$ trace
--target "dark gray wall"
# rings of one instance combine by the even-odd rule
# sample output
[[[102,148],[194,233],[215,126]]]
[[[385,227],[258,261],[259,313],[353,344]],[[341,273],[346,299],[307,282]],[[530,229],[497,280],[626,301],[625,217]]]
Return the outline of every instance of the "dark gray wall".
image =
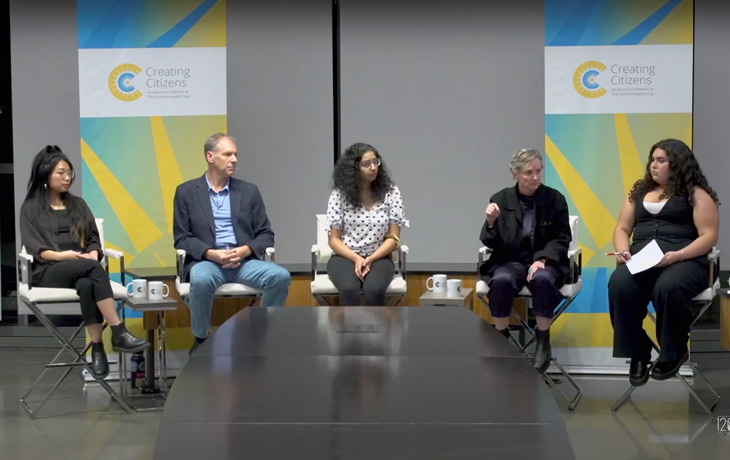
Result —
[[[511,183],[506,166],[508,156],[520,146],[544,147],[543,82],[544,8],[526,0],[510,2],[403,0],[397,2],[348,0],[342,5],[342,101],[343,147],[359,139],[376,145],[381,151],[403,193],[412,228],[404,231],[404,239],[413,249],[411,262],[472,262],[486,201],[492,192]],[[332,164],[331,13],[329,0],[289,0],[283,4],[249,0],[228,2],[228,95],[229,131],[238,137],[241,150],[241,177],[259,184],[276,232],[279,262],[308,262],[308,249],[314,239],[314,214],[325,210]],[[12,0],[11,5],[14,158],[16,212],[22,201],[33,155],[50,142],[65,148],[75,164],[80,166],[76,1]],[[708,0],[696,0],[694,149],[710,182],[725,202],[720,213],[726,223],[730,204],[730,185],[724,176],[730,165],[725,139],[730,120],[730,107],[724,102],[725,82],[730,75],[730,32],[723,21],[730,13],[729,5]],[[730,229],[721,225],[720,249],[730,254]],[[723,269],[730,259],[723,257]]]
[[[403,194],[406,212],[412,227],[403,231],[403,240],[411,249],[409,260],[413,262],[476,262],[479,232],[484,220],[484,211],[492,193],[513,183],[507,165],[510,155],[520,148],[532,147],[544,150],[544,8],[532,1],[488,2],[477,0],[346,0],[341,6],[342,66],[342,148],[356,141],[368,142],[378,148]]]
[[[228,1],[228,130],[237,137],[239,149],[239,176],[259,185],[276,238],[276,261],[282,263],[309,263],[311,245],[316,242],[316,214],[326,212],[333,158],[333,102],[331,0],[290,0],[275,2],[264,0]]]
[[[24,199],[32,161],[35,155],[47,144],[55,144],[62,148],[76,168],[81,166],[78,72],[78,45],[76,0],[42,1],[15,1],[10,3],[12,99],[13,107],[14,169],[16,217]],[[71,189],[77,194],[81,194],[80,180]],[[16,244],[20,245],[17,217],[16,218]]]
[[[722,253],[721,266],[723,270],[730,268],[730,181],[726,178],[730,172],[730,151],[728,147],[728,129],[730,125],[730,105],[727,93],[727,82],[730,78],[730,29],[727,22],[730,17],[730,3],[707,0],[695,0],[695,61],[694,84],[694,136],[693,143],[694,151],[710,185],[715,189],[724,205],[720,206],[721,226],[718,246]]]

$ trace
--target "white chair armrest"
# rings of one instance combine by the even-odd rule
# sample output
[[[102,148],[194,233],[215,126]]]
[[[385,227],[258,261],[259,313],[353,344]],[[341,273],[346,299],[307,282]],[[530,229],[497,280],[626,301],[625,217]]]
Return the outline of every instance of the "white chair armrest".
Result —
[[[573,258],[578,255],[583,253],[581,248],[577,248],[568,251],[568,256],[569,258]]]
[[[264,259],[265,261],[274,262],[275,258],[275,248],[273,247],[266,247],[264,255]]]
[[[406,245],[401,245],[400,248],[399,248],[402,253],[408,254],[409,252],[409,247]]]
[[[107,257],[119,260],[123,258],[123,253],[120,251],[112,249],[106,248],[104,250],[104,255]]]
[[[708,258],[712,263],[717,262],[720,256],[720,250],[715,247],[713,247],[713,248],[708,254]]]
[[[21,259],[28,262],[28,263],[32,263],[34,259],[33,256],[30,255],[26,253],[19,253],[18,255],[18,259]]]
[[[186,251],[182,249],[176,249],[176,253],[178,256],[182,256],[184,258],[186,255]]]
[[[486,246],[483,246],[479,248],[479,253],[483,255],[490,254],[493,252],[493,249]]]
[[[266,255],[272,256],[275,252],[275,248],[273,247],[267,247],[265,251]]]
[[[318,257],[320,253],[319,248],[320,247],[316,244],[313,244],[311,247],[311,253],[317,257]]]

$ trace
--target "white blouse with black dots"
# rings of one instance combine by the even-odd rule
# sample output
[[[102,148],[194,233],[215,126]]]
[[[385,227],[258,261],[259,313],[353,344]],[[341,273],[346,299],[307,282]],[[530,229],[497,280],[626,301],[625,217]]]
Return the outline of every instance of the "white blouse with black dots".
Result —
[[[404,216],[404,207],[402,198],[399,190],[396,186],[392,186],[385,196],[383,201],[375,204],[369,212],[361,205],[353,206],[347,203],[338,189],[333,190],[329,198],[327,212],[327,222],[329,229],[338,229],[342,231],[342,240],[346,246],[361,256],[366,257],[372,255],[383,243],[391,224],[397,224],[402,227],[408,224]]]

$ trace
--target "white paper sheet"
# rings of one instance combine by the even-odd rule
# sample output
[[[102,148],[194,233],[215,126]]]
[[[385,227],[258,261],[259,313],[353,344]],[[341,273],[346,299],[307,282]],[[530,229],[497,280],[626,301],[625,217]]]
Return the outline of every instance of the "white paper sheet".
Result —
[[[630,259],[625,263],[631,274],[636,274],[653,267],[660,262],[664,255],[664,254],[655,240],[653,240],[642,249],[642,250],[637,253],[632,255]]]

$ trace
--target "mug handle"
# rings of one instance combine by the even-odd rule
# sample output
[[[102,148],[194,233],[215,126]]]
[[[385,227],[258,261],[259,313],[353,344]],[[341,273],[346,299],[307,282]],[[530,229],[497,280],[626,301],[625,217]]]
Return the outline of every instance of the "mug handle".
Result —
[[[134,286],[133,285],[133,283],[131,282],[129,283],[128,283],[126,287],[127,293],[129,295],[133,294],[133,288],[132,288],[132,292],[130,292],[129,288]]]
[[[170,296],[169,295],[169,287],[167,284],[163,284],[162,286],[163,296],[162,294],[163,298]]]
[[[429,291],[432,291],[434,288],[434,284],[433,286],[434,279],[433,277],[429,277],[426,282],[426,286]],[[429,281],[430,282],[432,283],[430,287],[429,285]]]

